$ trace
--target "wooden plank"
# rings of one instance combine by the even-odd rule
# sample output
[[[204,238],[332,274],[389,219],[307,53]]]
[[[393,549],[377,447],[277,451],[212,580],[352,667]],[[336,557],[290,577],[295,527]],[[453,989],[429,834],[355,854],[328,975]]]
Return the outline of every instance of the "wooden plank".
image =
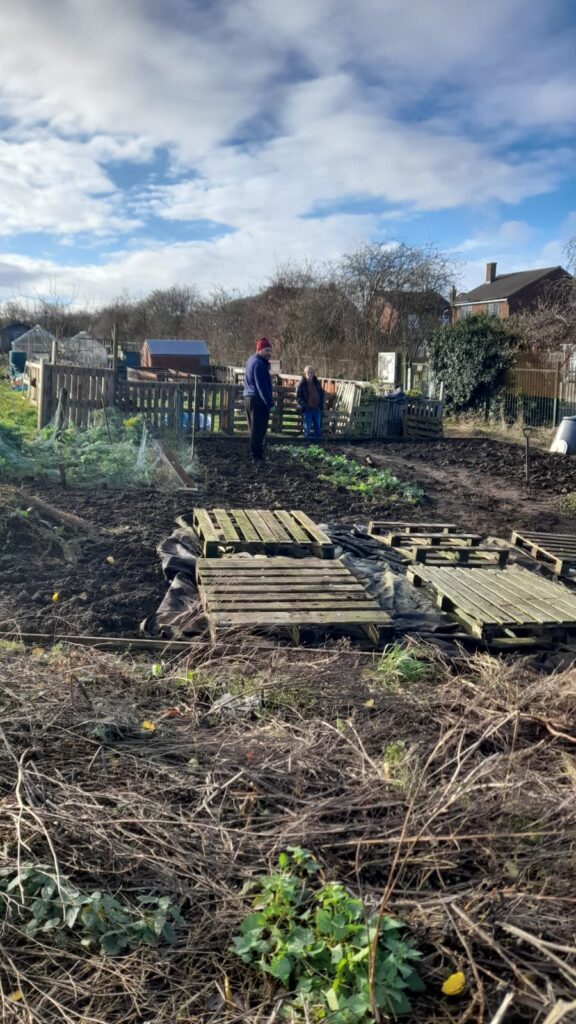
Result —
[[[218,625],[257,625],[262,627],[287,624],[312,625],[321,624],[329,626],[342,624],[351,625],[362,622],[386,625],[390,624],[390,618],[386,612],[373,610],[365,611],[346,610],[342,612],[313,610],[309,612],[304,611],[279,611],[271,612],[263,618],[262,613],[244,612],[227,612],[218,618]]]
[[[326,609],[333,608],[337,610],[357,609],[360,603],[362,608],[379,610],[380,606],[375,600],[367,600],[365,594],[355,595],[305,596],[301,594],[289,595],[268,594],[264,597],[255,597],[251,600],[245,600],[242,595],[227,598],[223,595],[217,596],[213,595],[209,597],[208,605],[211,611],[222,610],[251,611],[259,611],[265,620],[268,610],[317,609]]]
[[[284,596],[296,599],[302,604],[308,599],[321,600],[326,599],[335,600],[358,599],[374,600],[360,584],[356,583],[349,585],[310,585],[300,582],[285,583],[282,579],[268,579],[248,587],[241,584],[228,586],[220,581],[208,580],[202,575],[200,580],[205,591],[216,599],[223,597],[227,600],[242,600],[251,601],[264,599],[272,595]]]
[[[266,523],[261,517],[260,510],[255,510],[247,509],[246,513],[252,523],[259,534],[261,540],[267,542],[274,541],[274,534]]]
[[[237,528],[242,535],[241,539],[251,543],[260,541],[258,533],[246,514],[245,510],[239,509],[232,509],[230,513],[234,518]]]
[[[274,514],[290,534],[296,543],[301,544],[306,544],[309,540],[307,533],[302,528],[290,512],[282,510],[277,510]]]
[[[303,511],[293,510],[292,513],[293,517],[303,526],[319,545],[321,547],[325,546],[334,547],[328,536],[316,526],[316,525]]]
[[[273,512],[268,510],[258,510],[259,514],[263,520],[270,529],[278,543],[283,545],[292,543],[292,539],[275,516]]]
[[[156,438],[156,442],[163,460],[170,468],[181,484],[188,489],[193,490],[197,489],[194,481],[185,471],[172,451],[166,447],[160,438]]]
[[[213,509],[212,512],[216,519],[226,541],[230,541],[232,543],[240,543],[241,539],[238,534],[234,524],[225,509]]]
[[[207,510],[200,508],[193,508],[193,519],[194,523],[199,529],[203,538],[208,541],[220,543],[222,538],[213,525]]]

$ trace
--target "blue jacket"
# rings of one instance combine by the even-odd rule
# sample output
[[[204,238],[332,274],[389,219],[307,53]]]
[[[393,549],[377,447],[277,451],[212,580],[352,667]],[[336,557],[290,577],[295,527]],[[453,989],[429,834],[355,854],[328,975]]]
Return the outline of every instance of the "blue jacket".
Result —
[[[267,360],[258,354],[254,354],[247,362],[245,369],[244,397],[259,397],[270,411],[273,403],[272,383],[269,364]]]

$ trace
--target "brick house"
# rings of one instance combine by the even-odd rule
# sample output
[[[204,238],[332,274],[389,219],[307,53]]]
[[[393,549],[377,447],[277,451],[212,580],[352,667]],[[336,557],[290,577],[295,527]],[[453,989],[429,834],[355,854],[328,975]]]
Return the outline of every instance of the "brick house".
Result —
[[[468,316],[484,313],[505,318],[534,307],[550,290],[551,286],[564,279],[570,279],[571,275],[560,266],[530,270],[498,275],[496,262],[486,263],[486,278],[483,284],[468,292],[456,295],[452,302],[452,322],[456,322]]]

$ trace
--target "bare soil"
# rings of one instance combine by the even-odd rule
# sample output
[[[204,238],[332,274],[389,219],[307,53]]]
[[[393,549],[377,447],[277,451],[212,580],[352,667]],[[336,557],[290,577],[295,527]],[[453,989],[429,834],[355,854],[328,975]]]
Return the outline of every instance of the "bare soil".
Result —
[[[197,498],[184,494],[163,494],[145,488],[129,491],[64,489],[32,482],[21,488],[22,507],[25,511],[27,494],[37,495],[103,529],[99,541],[79,540],[73,558],[67,561],[57,548],[37,549],[22,532],[22,523],[11,521],[4,533],[0,528],[0,629],[15,631],[124,636],[137,635],[140,622],[158,607],[166,588],[155,546],[173,530],[176,516],[189,512],[195,501],[207,507],[302,508],[318,522],[366,524],[373,517],[450,520],[470,530],[507,537],[513,528],[576,531],[576,520],[558,512],[559,495],[576,489],[576,460],[535,450],[532,457],[532,491],[528,495],[523,482],[524,452],[519,446],[484,439],[450,440],[434,443],[353,445],[346,449],[350,457],[390,466],[401,479],[419,483],[426,493],[423,506],[417,507],[385,497],[377,500],[336,488],[271,444],[267,466],[258,472],[252,467],[245,442],[212,438],[199,444],[199,455],[204,471]]]

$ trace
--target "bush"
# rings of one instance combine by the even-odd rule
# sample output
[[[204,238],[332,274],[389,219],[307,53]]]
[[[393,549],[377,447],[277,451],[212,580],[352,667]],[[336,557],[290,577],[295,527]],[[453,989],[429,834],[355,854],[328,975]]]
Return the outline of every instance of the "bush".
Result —
[[[495,317],[480,314],[439,329],[430,336],[428,347],[433,374],[444,383],[446,405],[451,411],[460,412],[482,408],[487,409],[491,399],[499,394],[504,387],[507,370],[511,367],[520,342],[512,327]]]

